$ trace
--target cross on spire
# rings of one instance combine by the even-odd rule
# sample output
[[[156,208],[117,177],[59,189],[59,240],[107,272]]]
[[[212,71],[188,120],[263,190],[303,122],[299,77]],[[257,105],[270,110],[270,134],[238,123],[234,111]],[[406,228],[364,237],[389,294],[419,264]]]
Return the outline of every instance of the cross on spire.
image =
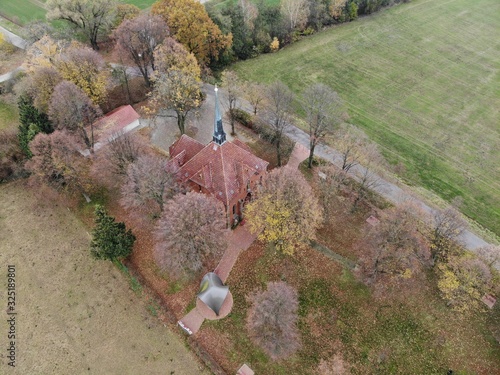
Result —
[[[216,85],[215,87],[215,116],[214,127],[213,140],[216,144],[221,145],[226,141],[226,135],[223,128],[222,119],[219,106],[218,91],[218,89]]]

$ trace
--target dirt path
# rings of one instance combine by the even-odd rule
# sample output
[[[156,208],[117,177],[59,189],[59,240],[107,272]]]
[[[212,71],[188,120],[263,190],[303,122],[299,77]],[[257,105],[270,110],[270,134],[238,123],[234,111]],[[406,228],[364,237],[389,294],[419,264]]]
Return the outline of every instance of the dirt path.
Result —
[[[0,186],[0,281],[0,339],[0,374],[105,374],[112,375],[161,374],[190,375],[207,373],[177,335],[173,333],[148,311],[154,310],[154,306],[140,298],[130,290],[127,280],[110,262],[96,261],[90,257],[88,248],[90,237],[83,225],[67,208],[38,201],[18,182]],[[5,289],[7,276],[7,265],[15,265],[16,275],[16,369],[7,366],[7,298]]]

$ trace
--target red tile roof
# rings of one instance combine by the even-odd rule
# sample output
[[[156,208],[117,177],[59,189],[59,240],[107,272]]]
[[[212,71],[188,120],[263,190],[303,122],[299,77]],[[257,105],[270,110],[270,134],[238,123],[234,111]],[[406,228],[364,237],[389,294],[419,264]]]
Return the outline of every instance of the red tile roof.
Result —
[[[221,145],[211,142],[205,146],[191,158],[188,158],[188,153],[192,153],[194,149],[199,147],[200,143],[187,136],[183,135],[170,149],[171,155],[174,159],[180,161],[176,157],[181,155],[182,150],[180,146],[184,145],[191,149],[185,151],[184,160],[180,163],[179,176],[183,182],[191,181],[205,188],[228,207],[232,199],[240,192],[252,175],[261,173],[267,169],[268,163],[251,153],[248,147],[239,141],[235,142],[226,142]]]
[[[169,147],[169,152],[172,159],[178,157],[182,153],[182,158],[181,165],[192,158],[205,147],[203,144],[188,136],[183,134],[180,138]]]
[[[112,134],[120,132],[124,128],[128,125],[139,119],[140,115],[134,110],[132,106],[128,105],[119,107],[112,111],[108,113],[102,118],[97,121],[94,125],[94,131],[96,135],[97,133],[96,139],[102,139],[109,138]]]

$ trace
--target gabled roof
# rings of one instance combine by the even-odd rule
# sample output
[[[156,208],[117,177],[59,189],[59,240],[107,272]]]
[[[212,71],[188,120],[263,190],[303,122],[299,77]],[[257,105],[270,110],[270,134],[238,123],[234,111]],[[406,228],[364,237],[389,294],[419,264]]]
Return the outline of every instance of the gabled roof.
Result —
[[[119,107],[112,111],[108,113],[103,117],[94,123],[94,131],[98,133],[98,137],[103,139],[121,131],[125,132],[124,128],[140,118],[140,115],[134,110],[132,106],[128,105],[124,105]]]
[[[212,141],[192,157],[187,159],[187,149],[184,163],[180,164],[178,175],[181,180],[185,182],[189,180],[205,188],[228,207],[231,200],[238,193],[249,178],[256,173],[261,173],[267,169],[268,162],[264,161],[236,143],[227,141],[220,145]],[[178,142],[184,137],[185,139],[182,144],[193,147],[197,142],[184,135]],[[180,154],[183,150],[176,147],[174,151],[174,157]]]
[[[169,148],[170,157],[173,159],[177,157],[182,155],[183,160],[181,160],[181,165],[192,158],[205,147],[203,144],[188,136],[183,134],[179,139],[172,144]]]

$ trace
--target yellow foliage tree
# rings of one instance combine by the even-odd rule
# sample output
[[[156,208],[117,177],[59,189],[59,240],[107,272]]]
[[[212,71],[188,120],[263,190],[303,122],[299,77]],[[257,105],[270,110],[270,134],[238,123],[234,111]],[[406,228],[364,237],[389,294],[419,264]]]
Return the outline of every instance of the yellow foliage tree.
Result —
[[[73,83],[85,92],[90,99],[96,104],[103,103],[107,95],[107,88],[109,76],[109,72],[106,68],[106,64],[100,55],[90,48],[73,43],[57,61],[57,68],[63,78]]]
[[[184,45],[188,51],[193,53],[196,57],[200,65],[205,65],[218,60],[221,53],[225,50],[230,48],[232,44],[232,34],[223,35],[220,29],[209,17],[204,7],[200,2],[193,0],[160,0],[153,5],[152,9],[152,13],[161,16],[170,28],[171,33],[177,41]]]
[[[270,48],[271,52],[277,52],[275,51],[279,50],[279,41],[277,37],[274,37],[271,43],[270,44]]]
[[[149,112],[156,113],[163,109],[169,109],[175,111],[177,118],[177,123],[181,134],[185,134],[185,121],[189,112],[200,106],[202,102],[200,68],[193,54],[188,52],[182,45],[171,38],[167,38],[162,45],[155,50],[154,57],[157,65],[157,69],[152,77],[153,83],[152,100],[150,102],[150,108],[146,108]]]
[[[482,305],[481,298],[484,294],[490,291],[493,286],[492,282],[494,279],[491,268],[472,253],[467,252],[460,255],[451,256],[447,263],[441,262],[437,264],[438,274],[438,287],[442,296],[454,310],[464,313],[471,312],[480,309]]]
[[[249,223],[250,231],[254,233],[259,233],[259,239],[272,244],[282,253],[292,255],[295,250],[307,244],[310,239],[314,239],[316,230],[322,223],[322,210],[313,194],[311,187],[300,173],[296,170],[285,167],[274,170],[268,174],[261,192],[257,198],[246,206],[245,215]]]
[[[26,65],[28,73],[34,72],[37,68],[44,67],[56,67],[56,63],[66,47],[67,42],[57,41],[53,40],[50,36],[46,35],[34,43],[28,48],[27,52]]]

